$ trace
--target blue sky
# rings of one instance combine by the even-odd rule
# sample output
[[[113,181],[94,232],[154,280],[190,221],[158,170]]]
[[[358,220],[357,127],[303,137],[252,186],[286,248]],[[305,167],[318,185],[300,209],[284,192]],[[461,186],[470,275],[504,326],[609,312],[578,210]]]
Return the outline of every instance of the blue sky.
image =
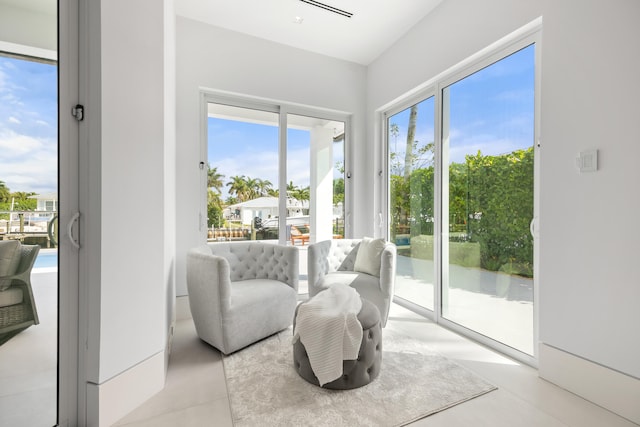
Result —
[[[13,192],[19,191],[43,193],[57,191],[57,70],[55,65],[27,61],[0,56],[0,178]],[[485,154],[500,154],[531,146],[533,142],[534,47],[530,46],[450,86],[450,160],[463,163],[465,154],[475,154],[479,149]],[[209,162],[228,178],[235,175],[244,175],[254,178],[268,179],[277,187],[278,140],[277,127],[216,119],[209,119]],[[298,186],[309,186],[309,163],[299,159],[308,159],[309,132],[289,129],[288,156],[299,160],[290,163],[287,171],[288,179]],[[421,143],[433,142],[433,102],[427,101],[420,105],[416,138]],[[400,132],[397,138],[398,152],[402,155],[408,121],[408,110],[394,116],[391,121],[399,126]]]
[[[534,138],[534,46],[530,46],[457,82],[445,89],[450,96],[449,127],[450,145],[449,149],[450,162],[464,163],[466,154],[475,154],[479,150],[486,155],[497,155],[532,146]],[[434,141],[434,102],[431,98],[419,104],[415,139],[422,145]],[[396,145],[393,138],[390,139],[390,148],[395,150],[403,159],[409,118],[409,108],[391,117],[389,122],[397,124],[400,130]]]
[[[228,182],[232,176],[243,175],[252,178],[266,179],[272,182],[274,190],[278,188],[278,127],[274,126],[214,118],[208,118],[208,161],[212,167],[217,167],[217,172],[224,175],[223,182]],[[287,135],[287,158],[297,160],[287,164],[287,182],[293,182],[296,187],[307,187],[310,182],[309,146],[310,132],[306,130],[289,128]],[[334,153],[337,162],[343,158],[342,153]],[[223,189],[223,200],[228,196],[226,185]]]
[[[0,56],[0,179],[13,191],[44,193],[57,191],[57,66],[34,62]]]
[[[478,150],[487,155],[498,155],[533,146],[534,96],[534,46],[530,46],[455,83],[448,88],[450,103],[449,119],[450,143],[449,155],[451,162],[464,162],[466,154],[476,154]],[[233,175],[244,175],[253,178],[268,179],[277,187],[278,143],[278,127],[209,118],[209,161],[227,180]],[[309,159],[309,132],[289,129],[288,156],[298,161],[288,163],[288,180],[299,186],[309,185],[309,163],[303,159]],[[421,146],[434,141],[434,98],[419,103],[417,126],[415,138]],[[404,160],[404,149],[409,118],[409,108],[391,117],[390,122],[398,125],[399,133],[396,139],[390,138],[389,145]]]

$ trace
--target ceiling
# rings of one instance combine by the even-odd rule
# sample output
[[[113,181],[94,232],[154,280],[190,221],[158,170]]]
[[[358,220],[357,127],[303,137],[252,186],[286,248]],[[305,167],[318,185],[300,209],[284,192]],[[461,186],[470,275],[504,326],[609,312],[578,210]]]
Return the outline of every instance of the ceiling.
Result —
[[[49,15],[56,15],[57,11],[57,0],[0,0],[0,6],[4,5],[17,8],[25,9],[29,11],[43,13]]]
[[[176,14],[185,17],[242,33],[309,51],[361,64],[368,65],[444,0],[318,0],[325,4],[353,14],[350,18],[311,5],[299,0],[174,0]],[[0,5],[25,9],[51,15],[56,14],[57,0],[0,0]]]
[[[175,0],[176,14],[223,28],[313,52],[365,65],[369,64],[444,0],[319,0],[323,3],[354,14],[349,18],[306,3],[300,0]]]

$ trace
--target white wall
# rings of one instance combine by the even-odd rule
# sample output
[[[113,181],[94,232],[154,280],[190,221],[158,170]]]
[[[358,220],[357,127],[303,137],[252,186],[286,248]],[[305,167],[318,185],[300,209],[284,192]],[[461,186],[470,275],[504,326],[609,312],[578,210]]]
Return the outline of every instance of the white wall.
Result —
[[[178,16],[177,21],[177,182],[176,186],[177,196],[177,258],[176,279],[178,296],[186,294],[186,251],[204,242],[206,230],[198,231],[198,208],[204,199],[200,192],[200,176],[199,161],[208,161],[200,156],[200,88],[206,88],[353,113],[352,134],[357,145],[364,141],[364,120],[366,68],[360,65],[330,58],[222,29]],[[358,174],[354,173],[355,187],[367,184],[355,179]],[[356,203],[356,215],[362,204]]]
[[[164,347],[163,323],[165,310],[164,279],[164,140],[164,41],[163,8],[153,0],[139,1],[132,4],[123,0],[101,2],[102,47],[101,87],[102,103],[101,166],[102,170],[101,195],[101,264],[101,330],[99,383],[112,377]],[[144,31],[140,31],[140,21],[145,23]]]
[[[89,46],[82,53],[87,55],[88,88],[81,101],[87,105],[86,122],[89,128],[88,153],[84,159],[88,164],[81,167],[81,192],[87,229],[82,251],[88,263],[80,269],[82,286],[88,288],[87,315],[88,319],[87,380],[87,409],[89,420],[99,418],[101,425],[109,425],[162,388],[165,376],[167,336],[172,321],[175,297],[173,271],[175,240],[175,80],[173,0],[142,0],[131,3],[123,0],[94,0],[87,4],[89,17],[88,32]]]
[[[640,229],[637,225],[640,203],[638,195],[640,146],[639,106],[640,92],[640,2],[633,0],[617,0],[613,2],[550,2],[545,9],[542,56],[542,134],[543,148],[541,207],[540,339],[546,344],[640,378],[640,280],[638,272]],[[599,149],[599,171],[580,175],[573,160],[581,150]]]
[[[617,0],[613,2],[551,1],[531,2],[504,0],[478,2],[471,0],[448,0],[440,6],[368,68],[368,117],[373,117],[374,111],[540,16],[543,20],[541,60],[542,71],[541,164],[539,311],[539,341],[563,351],[640,379],[640,340],[638,335],[640,290],[637,267],[640,228],[635,224],[640,207],[637,186],[640,181],[640,170],[634,162],[640,157],[638,117],[640,93],[640,25],[640,2],[633,0]],[[574,160],[579,151],[594,148],[600,149],[600,171],[590,174],[578,174]],[[368,125],[369,136],[377,132],[373,122]]]
[[[176,226],[176,64],[175,15],[174,0],[164,0],[164,115],[164,174],[164,190],[163,194],[164,202],[164,222],[163,226],[164,234],[164,277],[166,301],[167,306],[165,323],[167,332],[170,336],[166,345],[167,350],[164,368],[168,368],[171,342],[176,313],[175,304],[176,291],[175,286],[175,257],[176,237],[177,231]]]

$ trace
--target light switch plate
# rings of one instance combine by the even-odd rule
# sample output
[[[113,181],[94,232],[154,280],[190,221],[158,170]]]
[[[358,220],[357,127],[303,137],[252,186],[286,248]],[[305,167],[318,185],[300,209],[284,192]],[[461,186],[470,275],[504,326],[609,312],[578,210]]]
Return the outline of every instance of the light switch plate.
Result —
[[[577,159],[577,165],[581,173],[584,172],[593,172],[597,171],[598,163],[598,150],[587,150],[579,153],[579,157]]]

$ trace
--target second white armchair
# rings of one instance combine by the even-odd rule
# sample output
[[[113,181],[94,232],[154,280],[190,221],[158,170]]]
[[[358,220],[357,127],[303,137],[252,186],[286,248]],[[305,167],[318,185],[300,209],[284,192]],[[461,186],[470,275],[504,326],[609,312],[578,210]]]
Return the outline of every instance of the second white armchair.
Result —
[[[390,306],[394,293],[396,265],[396,248],[392,243],[377,239],[338,239],[324,241],[309,245],[308,252],[308,284],[310,297],[338,282],[355,288],[359,295],[377,306],[380,312],[382,326],[386,325]]]

